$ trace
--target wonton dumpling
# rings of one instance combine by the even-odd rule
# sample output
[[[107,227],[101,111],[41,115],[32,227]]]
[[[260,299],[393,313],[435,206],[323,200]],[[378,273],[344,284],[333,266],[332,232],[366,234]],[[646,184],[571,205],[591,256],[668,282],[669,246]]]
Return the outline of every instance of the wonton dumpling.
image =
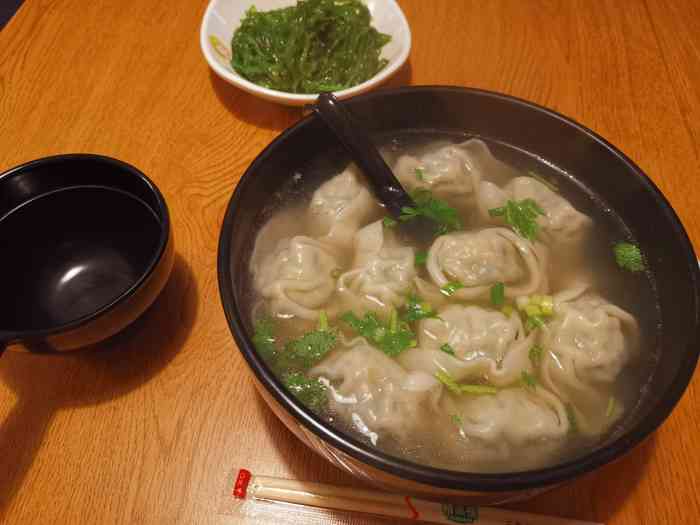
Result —
[[[374,310],[402,306],[406,301],[406,297],[411,291],[413,280],[416,275],[414,250],[412,247],[398,246],[383,226],[382,221],[377,221],[359,230],[355,237],[355,255],[352,269],[342,274],[338,280],[337,287],[341,299],[361,315],[363,308]]]
[[[430,412],[436,408],[441,389],[440,383],[433,377],[423,372],[407,372],[397,362],[380,351],[363,342],[351,348],[336,350],[310,371],[310,376],[320,378],[328,385],[329,409],[334,415],[366,436],[376,445],[379,436],[386,432],[399,439],[409,436],[420,425],[427,421],[431,421]]]
[[[593,294],[584,294],[584,286],[575,291],[567,291],[555,296],[555,316],[541,333],[541,344],[546,351],[541,370],[543,382],[564,400],[571,402],[580,420],[579,427],[584,434],[599,435],[620,416],[623,408],[618,401],[615,407],[616,415],[605,415],[610,395],[610,387],[622,369],[636,353],[638,341],[638,326],[633,316],[616,306]]]
[[[441,287],[453,281],[459,281],[465,287],[456,291],[453,296],[457,299],[470,300],[487,295],[492,285],[497,282],[504,282],[506,297],[514,297],[539,292],[546,292],[547,285],[545,275],[547,261],[545,248],[541,245],[537,247],[506,228],[493,227],[475,231],[453,233],[442,236],[435,240],[429,251],[426,267],[436,286]]]
[[[314,193],[308,209],[308,217],[313,226],[320,229],[320,240],[342,247],[351,244],[353,237],[360,227],[379,209],[369,190],[358,182],[357,176],[353,168],[349,167],[320,186]]]
[[[495,158],[482,140],[472,139],[460,144],[449,144],[418,157],[406,155],[400,157],[394,166],[393,171],[404,187],[411,191],[420,188],[431,190],[436,197],[444,199],[456,206],[469,209],[473,206],[475,194],[481,180],[487,177],[491,180],[504,181],[513,177],[515,173],[513,169]]]
[[[478,203],[480,213],[483,218],[497,223],[503,220],[489,217],[488,209],[504,206],[507,200],[520,201],[526,199],[533,199],[546,214],[537,218],[545,242],[567,244],[579,242],[590,229],[592,225],[592,221],[589,217],[575,209],[566,199],[535,178],[524,176],[514,178],[502,189],[492,183],[485,181],[480,184]]]
[[[280,240],[275,250],[260,258],[259,264],[252,265],[255,289],[269,302],[270,313],[275,316],[286,317],[294,316],[309,320],[317,319],[320,311],[334,293],[335,287],[335,278],[331,275],[338,267],[336,256],[333,250],[323,243],[305,236],[297,236]]]
[[[408,370],[423,371],[432,375],[439,370],[446,372],[457,381],[468,379],[484,379],[496,386],[502,386],[514,383],[520,379],[523,371],[532,372],[532,367],[528,353],[534,341],[534,333],[526,337],[517,312],[507,318],[503,313],[474,306],[465,306],[453,304],[439,310],[436,318],[425,319],[420,322],[418,333],[419,337],[419,347],[402,352],[398,358],[399,362]],[[445,343],[449,344],[455,352],[455,356],[449,355],[439,349]]]
[[[557,354],[560,360],[570,362],[578,378],[588,382],[613,382],[636,351],[638,328],[634,317],[620,308],[593,294],[582,294],[577,297],[570,298],[560,295],[555,296],[555,316],[542,333],[542,342],[551,351]],[[562,301],[561,297],[568,299]]]
[[[441,402],[443,410],[458,417],[457,431],[442,438],[447,441],[444,446],[453,448],[458,457],[466,457],[466,461],[492,470],[521,470],[541,465],[544,459],[561,449],[570,427],[565,407],[560,400],[542,387],[530,388],[510,388],[502,390],[494,395],[479,395],[444,396]]]

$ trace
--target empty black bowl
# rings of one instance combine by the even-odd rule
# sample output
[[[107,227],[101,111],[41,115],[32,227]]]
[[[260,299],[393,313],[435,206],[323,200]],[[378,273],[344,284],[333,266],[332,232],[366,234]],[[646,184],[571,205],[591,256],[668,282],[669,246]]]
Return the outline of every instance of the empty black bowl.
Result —
[[[379,451],[330,426],[301,405],[279,382],[253,346],[249,296],[250,282],[249,261],[252,245],[265,210],[275,206],[277,195],[270,189],[282,186],[289,178],[339,146],[318,117],[312,114],[283,133],[257,157],[241,179],[228,206],[220,236],[218,268],[222,302],[234,338],[253,373],[263,398],[292,431],[323,456],[354,475],[398,489],[425,495],[463,498],[476,495],[482,501],[503,501],[571,479],[610,462],[641,442],[665,420],[687,387],[697,363],[700,308],[700,277],[696,257],[681,223],[664,196],[631,160],[593,132],[554,112],[521,100],[491,92],[451,87],[412,87],[379,91],[345,101],[349,110],[374,134],[385,136],[415,131],[457,133],[483,137],[537,157],[578,178],[617,212],[641,245],[656,282],[662,324],[655,350],[660,357],[650,388],[642,404],[626,422],[626,430],[580,458],[548,468],[521,472],[490,474],[466,473],[421,466]]]
[[[70,350],[92,344],[112,336],[133,321],[153,302],[164,286],[172,268],[174,257],[168,210],[162,195],[151,181],[136,168],[118,160],[98,155],[72,154],[45,158],[23,164],[0,175],[0,243],[4,253],[0,263],[0,283],[5,300],[0,303],[0,341],[5,344],[22,341],[25,348],[36,351]]]

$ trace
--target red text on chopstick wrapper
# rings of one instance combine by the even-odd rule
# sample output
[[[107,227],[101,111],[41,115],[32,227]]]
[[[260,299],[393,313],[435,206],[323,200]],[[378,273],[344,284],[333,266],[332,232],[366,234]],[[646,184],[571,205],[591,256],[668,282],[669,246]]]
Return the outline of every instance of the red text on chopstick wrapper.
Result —
[[[419,514],[415,507],[413,505],[411,501],[409,496],[405,496],[405,498],[404,499],[412,514],[409,519],[415,520],[419,519]]]
[[[234,486],[233,492],[233,496],[238,499],[245,499],[248,485],[251,479],[251,472],[245,469],[240,469]]]

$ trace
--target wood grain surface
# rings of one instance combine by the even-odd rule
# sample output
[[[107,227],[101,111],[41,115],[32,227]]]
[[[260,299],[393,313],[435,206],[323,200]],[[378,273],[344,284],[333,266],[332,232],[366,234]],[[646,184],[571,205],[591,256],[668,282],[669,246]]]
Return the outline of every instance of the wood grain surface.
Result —
[[[301,112],[260,101],[226,84],[211,73],[201,55],[197,38],[205,0],[28,0],[0,34],[0,171],[31,159],[57,153],[94,152],[118,157],[139,167],[159,185],[170,206],[178,254],[172,279],[152,310],[125,333],[96,350],[54,357],[8,352],[0,361],[0,522],[11,524],[40,523],[245,523],[218,512],[227,474],[239,465],[263,474],[351,485],[358,483],[309,452],[278,422],[256,394],[231,337],[219,301],[216,279],[217,238],[224,210],[235,184],[252,159],[281,131],[299,119]],[[700,241],[700,185],[700,4],[695,0],[400,0],[414,34],[410,62],[388,84],[446,84],[486,88],[522,97],[569,115],[607,138],[634,159],[662,189],[682,219],[696,247]],[[700,508],[695,477],[700,471],[700,400],[697,380],[656,435],[619,462],[516,507],[544,513],[621,525],[700,522]]]

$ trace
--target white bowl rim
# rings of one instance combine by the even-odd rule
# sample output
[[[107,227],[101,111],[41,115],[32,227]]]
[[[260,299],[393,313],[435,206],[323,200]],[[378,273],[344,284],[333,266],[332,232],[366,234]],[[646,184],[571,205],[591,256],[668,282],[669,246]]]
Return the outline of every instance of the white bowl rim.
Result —
[[[256,84],[239,75],[235,76],[214,58],[207,32],[208,23],[215,5],[220,0],[210,0],[204,14],[200,28],[200,47],[208,64],[218,75],[234,85],[252,94],[261,96],[269,100],[284,101],[298,105],[314,102],[319,94],[299,94],[270,89]],[[410,27],[403,11],[396,0],[384,0],[394,8],[398,14],[406,34],[405,42],[396,60],[389,64],[371,78],[359,84],[343,90],[332,92],[340,99],[363,93],[382,83],[390,77],[405,64],[409,56],[412,44],[412,36]]]

